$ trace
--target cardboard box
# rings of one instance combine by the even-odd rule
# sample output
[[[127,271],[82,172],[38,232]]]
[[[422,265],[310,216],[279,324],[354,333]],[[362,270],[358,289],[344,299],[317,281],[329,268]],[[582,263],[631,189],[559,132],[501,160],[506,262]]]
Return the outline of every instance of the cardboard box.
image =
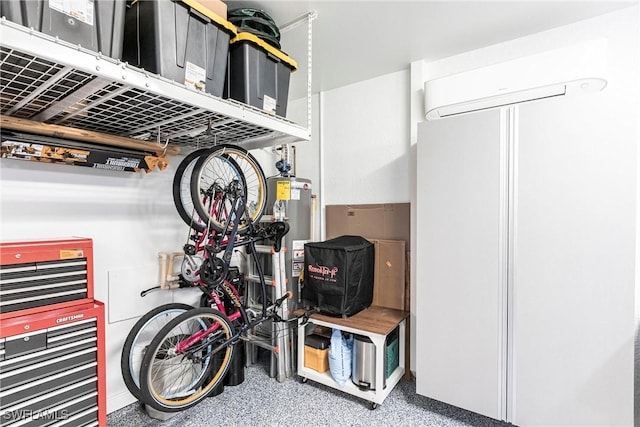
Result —
[[[375,251],[374,284],[372,305],[400,310],[406,310],[405,305],[405,242],[396,240],[388,240],[370,239],[374,243]]]
[[[197,3],[199,3],[219,16],[227,20],[227,5],[220,0],[196,0]]]
[[[356,235],[363,236],[369,239],[398,240],[405,241],[408,249],[411,241],[410,230],[410,203],[397,203],[393,204],[370,204],[348,205],[326,205],[326,238],[328,239],[344,235]]]
[[[321,373],[327,372],[329,369],[328,354],[329,348],[321,349],[317,349],[307,345],[305,345],[304,352],[304,366],[311,369]]]
[[[389,204],[366,204],[344,205],[326,205],[326,239],[344,235],[360,235],[372,241],[376,240],[393,240],[405,242],[406,258],[405,272],[402,283],[404,303],[401,307],[396,300],[394,308],[410,311],[410,279],[409,250],[411,242],[410,217],[410,203],[393,203]],[[410,368],[410,322],[407,320],[405,340],[405,378],[412,379]],[[374,305],[380,301],[376,296],[376,285],[374,285]],[[379,249],[376,245],[376,254]],[[382,256],[382,261],[386,257]]]

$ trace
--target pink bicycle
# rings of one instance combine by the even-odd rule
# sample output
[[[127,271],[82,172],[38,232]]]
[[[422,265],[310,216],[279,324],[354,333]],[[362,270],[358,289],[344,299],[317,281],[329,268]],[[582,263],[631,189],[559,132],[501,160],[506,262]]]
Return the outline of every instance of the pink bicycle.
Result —
[[[162,412],[181,411],[196,404],[209,395],[223,379],[228,370],[234,350],[234,345],[255,327],[269,320],[280,321],[277,310],[284,300],[291,297],[290,292],[272,302],[268,301],[264,273],[261,265],[256,258],[256,243],[267,239],[275,242],[274,250],[279,252],[281,239],[288,232],[288,224],[274,221],[263,228],[257,226],[250,216],[244,215],[247,205],[245,183],[240,179],[233,179],[224,185],[219,181],[213,181],[210,186],[195,193],[212,202],[201,204],[210,212],[217,210],[216,215],[208,219],[217,221],[216,231],[207,238],[206,245],[199,234],[192,248],[185,248],[185,255],[198,253],[199,248],[203,250],[203,256],[192,283],[200,287],[210,300],[211,307],[188,310],[169,321],[155,336],[145,350],[139,373],[140,400]],[[237,288],[230,279],[230,264],[233,251],[239,247],[246,247],[247,254],[253,258],[261,285],[262,305],[260,310],[247,309]]]

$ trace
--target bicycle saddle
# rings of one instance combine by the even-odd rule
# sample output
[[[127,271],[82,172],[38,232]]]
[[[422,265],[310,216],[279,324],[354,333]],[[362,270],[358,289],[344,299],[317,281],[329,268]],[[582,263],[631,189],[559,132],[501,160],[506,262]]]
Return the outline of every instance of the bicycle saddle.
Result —
[[[288,232],[291,226],[287,223],[282,221],[276,221],[267,225],[266,230],[269,235],[274,239],[274,251],[279,252],[281,248],[281,240]]]

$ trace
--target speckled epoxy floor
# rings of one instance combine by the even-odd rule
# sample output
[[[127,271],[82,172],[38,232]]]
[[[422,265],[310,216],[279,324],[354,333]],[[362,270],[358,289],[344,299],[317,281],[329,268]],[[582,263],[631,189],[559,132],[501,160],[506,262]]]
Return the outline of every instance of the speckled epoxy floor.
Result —
[[[297,377],[290,378],[281,383],[270,377],[265,367],[259,364],[245,368],[245,381],[237,386],[226,386],[223,393],[209,398],[192,408],[182,412],[165,421],[149,418],[139,404],[134,404],[108,415],[107,424],[111,427],[121,426],[126,427],[144,426],[185,427],[222,425],[235,426],[386,426],[433,426],[446,427],[463,426],[506,427],[510,425],[415,394],[415,381],[402,380],[377,409],[371,411],[366,401],[311,381],[302,384]]]

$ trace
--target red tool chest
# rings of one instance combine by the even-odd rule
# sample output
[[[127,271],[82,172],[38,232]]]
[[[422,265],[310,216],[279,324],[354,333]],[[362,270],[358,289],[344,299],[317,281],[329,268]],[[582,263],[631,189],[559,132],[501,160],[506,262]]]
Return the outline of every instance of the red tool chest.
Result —
[[[63,422],[74,426],[97,425],[106,426],[106,403],[104,329],[104,306],[99,301],[70,307],[0,320],[0,425],[5,426],[27,422],[23,425],[46,425],[50,422]]]
[[[68,239],[53,239],[28,242],[0,242],[0,320],[4,319],[93,301],[93,249],[91,239],[81,238],[72,238]]]
[[[106,426],[106,395],[104,319],[104,304],[93,299],[93,261],[92,240],[82,238],[42,240],[33,242],[0,242],[0,427],[57,425],[74,426]]]

